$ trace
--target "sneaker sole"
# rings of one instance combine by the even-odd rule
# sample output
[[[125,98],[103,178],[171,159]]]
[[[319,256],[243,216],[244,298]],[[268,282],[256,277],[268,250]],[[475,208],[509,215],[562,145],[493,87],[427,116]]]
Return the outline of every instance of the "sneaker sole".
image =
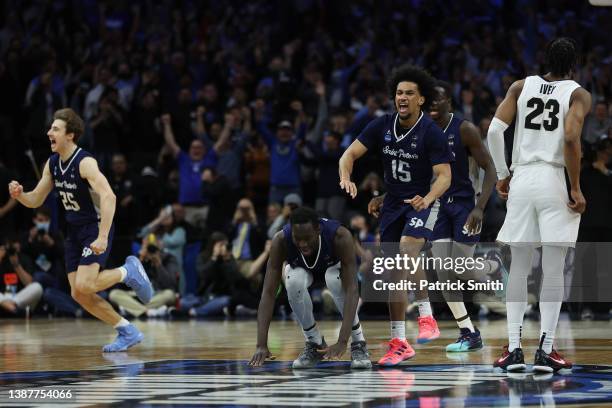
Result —
[[[361,361],[359,362],[351,361],[351,363],[350,367],[353,369],[368,369],[372,368],[372,364],[371,361],[367,360],[368,361]]]
[[[554,371],[553,367],[540,365],[535,365],[534,364],[533,369],[534,372],[551,373]]]
[[[384,367],[392,367],[400,365],[402,365],[402,363],[406,362],[414,357],[415,357],[416,353],[415,351],[413,354],[409,356],[394,364],[390,363],[381,363],[379,359],[378,365]]]
[[[151,285],[150,281],[142,264],[136,257],[131,257],[135,259],[134,264],[136,264],[138,272],[141,276],[147,285],[151,286]],[[148,296],[148,298],[149,299],[145,298],[144,299],[139,296],[138,296],[141,301],[145,304],[149,303],[152,297],[152,290],[150,296]]]
[[[432,337],[426,338],[417,338],[417,344],[424,344],[430,342],[439,338],[440,337],[440,333],[436,334],[438,335]]]
[[[526,364],[522,363],[523,364],[513,364],[509,365],[506,367],[506,371],[514,372],[519,371],[525,370],[526,368]]]

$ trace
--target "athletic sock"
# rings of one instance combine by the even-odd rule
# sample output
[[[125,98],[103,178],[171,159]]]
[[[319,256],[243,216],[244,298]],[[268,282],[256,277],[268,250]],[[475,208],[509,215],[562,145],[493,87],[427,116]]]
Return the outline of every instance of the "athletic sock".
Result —
[[[475,329],[469,315],[468,316],[467,314],[462,317],[456,320],[459,327],[460,328],[465,328],[469,329],[471,333],[475,333]]]
[[[115,325],[114,326],[115,329],[122,327],[128,326],[130,324],[129,321],[124,318],[120,318],[122,319]]]
[[[120,282],[124,282],[127,275],[127,271],[125,267],[122,266],[118,268],[121,274],[121,277]]]
[[[315,343],[318,345],[322,345],[322,337],[316,324],[316,322],[314,325],[307,329],[303,329],[303,331],[306,341],[310,342]]]
[[[405,341],[406,340],[405,327],[405,321],[391,321],[391,338],[398,338]]]
[[[429,300],[429,298],[426,298],[421,300],[417,300],[416,302],[418,306],[419,314],[420,317],[432,316],[432,312],[431,307]]]
[[[508,322],[508,330],[509,340],[508,351],[511,352],[517,348],[521,348],[521,343],[522,325],[519,323],[512,323]]]
[[[357,342],[364,341],[365,343],[365,338],[362,331],[361,325],[358,321],[358,323],[352,327],[351,335],[352,341],[353,342]]]

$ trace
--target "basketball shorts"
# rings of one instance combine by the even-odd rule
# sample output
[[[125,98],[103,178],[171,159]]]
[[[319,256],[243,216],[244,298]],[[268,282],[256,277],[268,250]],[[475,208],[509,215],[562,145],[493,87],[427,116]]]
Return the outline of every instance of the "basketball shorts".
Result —
[[[421,211],[417,211],[409,204],[397,199],[392,200],[385,200],[381,213],[380,228],[381,242],[394,243],[400,242],[401,236],[407,236],[415,238],[425,238],[425,240],[430,240],[437,218],[440,204],[438,199],[428,208]]]
[[[569,199],[563,168],[554,166],[544,163],[517,166],[510,182],[509,198],[507,205],[507,212],[504,223],[498,235],[497,240],[504,243],[517,246],[522,244],[539,246],[544,245],[552,245],[574,247],[577,238],[580,221],[580,214],[574,212],[567,207]]]
[[[471,244],[479,242],[480,234],[469,235],[465,225],[469,215],[475,206],[474,197],[449,197],[441,200],[438,216],[431,238],[432,241],[443,239],[451,239],[456,242]]]
[[[65,261],[67,274],[68,273],[77,271],[79,265],[90,265],[96,263],[100,264],[100,269],[104,268],[106,262],[110,253],[114,234],[114,223],[111,227],[109,233],[107,250],[103,253],[98,255],[94,254],[89,246],[97,239],[99,231],[99,223],[91,223],[83,225],[75,225],[67,224],[67,229],[65,245]]]

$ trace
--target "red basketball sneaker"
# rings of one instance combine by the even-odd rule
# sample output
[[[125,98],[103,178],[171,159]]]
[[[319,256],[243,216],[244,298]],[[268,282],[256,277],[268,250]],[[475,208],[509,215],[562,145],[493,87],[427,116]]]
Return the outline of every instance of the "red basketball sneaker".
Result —
[[[393,338],[389,343],[387,352],[378,362],[379,365],[388,367],[397,365],[403,361],[412,358],[416,354],[414,350],[406,340],[402,340],[398,338]]]

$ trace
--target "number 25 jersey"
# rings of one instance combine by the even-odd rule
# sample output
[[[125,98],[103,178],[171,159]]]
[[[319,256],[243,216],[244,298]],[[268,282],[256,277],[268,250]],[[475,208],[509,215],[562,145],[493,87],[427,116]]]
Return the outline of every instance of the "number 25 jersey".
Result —
[[[517,101],[517,111],[514,136],[511,171],[521,165],[537,162],[544,162],[560,167],[565,165],[563,150],[565,133],[564,124],[569,108],[571,96],[574,90],[581,86],[573,80],[548,81],[539,76],[530,76],[525,78],[522,91]]]
[[[421,112],[419,119],[411,129],[400,128],[398,114],[386,114],[370,122],[358,137],[359,141],[371,151],[376,151],[381,154],[384,168],[384,179],[387,192],[392,196],[403,199],[411,198],[417,195],[424,196],[429,192],[433,175],[432,166],[453,161],[453,157],[448,144],[448,138],[429,116]]]
[[[100,201],[99,197],[93,190],[86,179],[82,178],[79,170],[80,162],[87,157],[92,157],[89,153],[78,147],[66,162],[62,162],[58,153],[52,154],[49,159],[49,169],[51,173],[54,187],[58,194],[58,198],[61,205],[64,208],[67,222],[72,225],[83,225],[93,223],[97,223],[100,219],[99,203]]]

